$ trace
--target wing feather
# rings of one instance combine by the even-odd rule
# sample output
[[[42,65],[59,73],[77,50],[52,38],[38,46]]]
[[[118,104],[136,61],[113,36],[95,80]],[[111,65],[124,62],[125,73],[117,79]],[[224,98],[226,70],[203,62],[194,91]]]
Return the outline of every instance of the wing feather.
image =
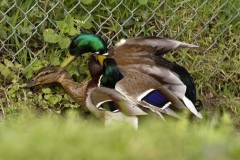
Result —
[[[101,88],[95,88],[89,95],[93,105],[98,106],[99,106],[103,103],[109,101],[113,101],[113,102],[120,111],[127,115],[146,115],[147,113],[141,110],[137,105],[132,102],[128,100],[122,95],[118,92],[116,90],[104,87],[99,87]]]

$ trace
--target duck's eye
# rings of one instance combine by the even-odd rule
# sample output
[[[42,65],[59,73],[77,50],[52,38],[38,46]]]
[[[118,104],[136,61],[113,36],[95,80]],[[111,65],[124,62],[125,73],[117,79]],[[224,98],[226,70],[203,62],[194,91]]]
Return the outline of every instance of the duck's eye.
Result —
[[[75,47],[79,44],[77,42],[73,42],[72,45],[74,47]]]
[[[51,72],[48,71],[44,72],[44,75],[51,74],[49,73]]]

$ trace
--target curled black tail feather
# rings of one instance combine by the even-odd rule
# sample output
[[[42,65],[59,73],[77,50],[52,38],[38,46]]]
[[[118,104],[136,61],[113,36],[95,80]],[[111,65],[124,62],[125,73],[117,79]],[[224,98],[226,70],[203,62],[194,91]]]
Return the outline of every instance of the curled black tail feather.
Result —
[[[198,112],[202,109],[203,106],[201,100],[196,100],[196,89],[195,84],[193,79],[189,73],[185,68],[181,66],[176,63],[173,63],[172,70],[173,71],[178,74],[181,81],[185,84],[187,88],[186,91],[185,96],[191,100],[195,107]]]
[[[173,64],[171,70],[179,75],[180,80],[185,84],[187,88],[186,91],[185,96],[192,101],[193,104],[197,103],[196,102],[196,89],[195,84],[193,79],[189,73],[185,68],[181,66],[176,63],[171,63]]]

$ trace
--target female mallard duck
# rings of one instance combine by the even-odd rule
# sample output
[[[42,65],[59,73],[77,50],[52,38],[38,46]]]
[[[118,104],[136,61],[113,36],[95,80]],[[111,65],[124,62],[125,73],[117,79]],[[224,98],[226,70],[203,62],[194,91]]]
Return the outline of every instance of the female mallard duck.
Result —
[[[174,49],[183,47],[194,48],[199,48],[198,46],[185,43],[174,40],[166,39],[155,37],[139,37],[123,40],[116,44],[112,50],[107,51],[106,43],[98,36],[93,34],[81,34],[74,38],[70,45],[69,50],[68,58],[65,59],[61,65],[61,67],[64,67],[74,59],[74,57],[79,56],[87,52],[91,52],[95,54],[100,55],[108,54],[108,56],[115,59],[122,74],[129,75],[130,78],[132,76],[127,73],[130,71],[139,72],[144,74],[151,78],[151,82],[156,81],[161,85],[159,87],[172,93],[172,98],[168,99],[173,105],[179,108],[187,107],[190,111],[196,115],[197,117],[202,118],[201,114],[197,111],[193,103],[195,103],[196,99],[196,92],[194,83],[191,77],[187,71],[182,67],[163,58],[162,55]],[[103,64],[103,60],[105,57],[101,56],[97,56],[100,63]],[[145,83],[141,80],[142,84],[139,83],[140,86],[151,84],[149,83]],[[153,90],[149,90],[143,94],[147,94]],[[126,81],[131,83],[131,78]],[[191,90],[194,94],[189,94]],[[181,101],[183,101],[185,105],[183,105]],[[124,75],[124,80],[126,77]],[[187,87],[189,89],[187,92]],[[122,94],[124,91],[122,89]],[[162,93],[163,95],[166,93]]]
[[[82,106],[86,106],[96,117],[105,122],[106,125],[111,124],[117,121],[121,121],[126,122],[132,125],[137,129],[138,123],[138,119],[135,115],[146,115],[146,113],[141,110],[137,105],[128,100],[123,96],[117,92],[113,89],[108,88],[104,87],[98,88],[89,85],[92,80],[90,77],[81,83],[74,82],[70,75],[66,71],[59,67],[47,67],[41,69],[38,73],[33,80],[28,83],[28,86],[31,87],[38,85],[51,83],[56,82],[60,83],[68,94],[77,102]],[[101,105],[105,102],[114,102],[110,104],[115,106],[114,107],[120,109],[113,112],[101,108]]]

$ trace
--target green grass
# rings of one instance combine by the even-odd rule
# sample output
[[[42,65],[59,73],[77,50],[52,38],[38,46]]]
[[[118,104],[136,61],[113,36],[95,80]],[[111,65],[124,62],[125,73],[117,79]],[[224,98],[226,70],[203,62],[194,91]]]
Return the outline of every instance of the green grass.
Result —
[[[0,149],[1,159],[120,159],[174,159],[183,160],[190,159],[203,160],[208,159],[215,160],[222,160],[239,159],[240,143],[239,134],[234,131],[230,117],[226,114],[219,121],[214,118],[210,121],[203,120],[201,123],[197,122],[191,124],[185,120],[179,121],[170,121],[166,123],[158,119],[150,118],[142,122],[138,131],[124,124],[105,127],[94,120],[85,120],[70,112],[66,118],[61,118],[53,116],[34,117],[33,114],[25,113],[18,117],[11,118],[1,123],[0,124]]]

